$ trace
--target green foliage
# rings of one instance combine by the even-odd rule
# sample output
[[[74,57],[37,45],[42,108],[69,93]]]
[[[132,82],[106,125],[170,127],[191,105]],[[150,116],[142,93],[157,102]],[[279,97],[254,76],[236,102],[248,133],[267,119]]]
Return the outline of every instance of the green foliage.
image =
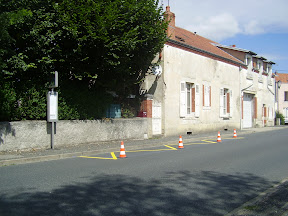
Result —
[[[140,108],[140,102],[139,98],[133,99],[126,98],[121,101],[117,101],[121,104],[121,114],[122,118],[129,118],[137,116],[138,112]]]
[[[60,91],[58,91],[59,99],[58,103],[59,107],[58,113],[59,115],[59,119],[67,120],[76,119],[98,119],[103,117],[107,108],[112,102],[112,96],[96,88],[88,88],[86,83],[76,81],[64,83]],[[47,90],[44,88],[41,89],[31,88],[26,91],[17,94],[15,91],[5,84],[4,88],[0,89],[0,121],[31,120],[41,120],[46,119],[47,101],[46,99],[47,95]]]
[[[46,115],[46,91],[35,89],[37,88],[33,87],[24,92],[22,92],[19,96],[17,103],[18,103],[17,110],[17,118],[13,120],[22,120],[20,119],[27,120],[36,120],[45,119]]]
[[[9,121],[14,115],[14,108],[16,104],[16,95],[14,89],[8,84],[10,83],[4,83],[2,82],[0,90],[0,121]],[[0,82],[1,84],[1,80]]]
[[[158,1],[148,0],[66,0],[60,1],[48,0],[0,0],[0,64],[1,106],[1,119],[8,120],[35,119],[46,119],[46,96],[51,78],[55,70],[59,72],[59,119],[82,119],[101,118],[112,99],[105,92],[114,90],[121,99],[130,94],[134,94],[135,86],[144,76],[154,57],[162,48],[166,40],[166,31],[168,23],[163,20],[163,11],[158,6]]]
[[[70,53],[77,53],[78,63],[73,65],[75,77],[97,77],[96,83],[107,89],[118,92],[118,94],[130,94],[129,90],[143,77],[156,53],[162,48],[166,39],[166,33],[167,23],[162,20],[162,11],[158,8],[158,1],[150,0],[139,0],[115,1],[97,0],[99,1],[86,0],[76,1],[64,0],[62,4],[57,5],[57,10],[61,16],[62,25],[65,26],[66,34],[69,38],[71,42]]]
[[[285,122],[284,115],[278,111],[276,111],[276,119],[279,118],[280,118],[280,123],[281,125],[285,125]]]
[[[113,97],[102,90],[98,88],[94,87],[88,88],[84,81],[76,80],[72,82],[64,82],[63,87],[59,93],[59,119],[97,119],[101,118],[105,116],[106,110],[111,103],[112,103]]]

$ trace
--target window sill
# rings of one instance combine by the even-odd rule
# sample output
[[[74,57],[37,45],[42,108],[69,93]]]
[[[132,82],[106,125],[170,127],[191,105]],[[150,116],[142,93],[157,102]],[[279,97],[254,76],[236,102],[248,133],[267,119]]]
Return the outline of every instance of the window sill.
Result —
[[[180,119],[188,120],[198,118],[197,116],[196,118],[194,113],[192,114],[184,116],[181,116]]]
[[[183,123],[188,122],[193,121],[193,122],[199,119],[199,117],[191,116],[185,116],[187,117],[182,117],[180,118],[181,122],[185,122]]]
[[[219,117],[222,118],[224,120],[229,120],[233,117],[229,116],[223,116]]]
[[[209,106],[205,107],[204,105],[203,110],[211,110],[211,107],[207,107]]]

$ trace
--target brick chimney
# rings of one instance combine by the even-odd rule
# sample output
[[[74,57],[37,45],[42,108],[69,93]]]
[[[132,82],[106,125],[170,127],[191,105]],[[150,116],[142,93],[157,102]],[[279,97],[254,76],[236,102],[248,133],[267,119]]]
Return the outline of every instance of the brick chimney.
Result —
[[[167,35],[170,39],[175,40],[175,14],[170,11],[170,6],[166,6],[166,10],[164,14],[165,18],[165,19],[169,21],[169,25],[167,31]]]

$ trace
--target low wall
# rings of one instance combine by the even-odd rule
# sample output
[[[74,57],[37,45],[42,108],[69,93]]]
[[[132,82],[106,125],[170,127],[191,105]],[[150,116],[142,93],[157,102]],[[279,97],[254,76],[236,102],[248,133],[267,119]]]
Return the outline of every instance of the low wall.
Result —
[[[92,120],[82,121],[78,120],[68,121],[58,121],[55,128],[54,143],[55,147],[71,145],[104,141],[118,140],[135,139],[142,139],[147,138],[148,128],[147,118],[134,118],[132,119],[109,119],[104,121],[98,120]],[[46,121],[20,121],[18,122],[0,122],[0,151],[9,151],[22,150],[36,148],[51,148],[51,123],[47,123]]]

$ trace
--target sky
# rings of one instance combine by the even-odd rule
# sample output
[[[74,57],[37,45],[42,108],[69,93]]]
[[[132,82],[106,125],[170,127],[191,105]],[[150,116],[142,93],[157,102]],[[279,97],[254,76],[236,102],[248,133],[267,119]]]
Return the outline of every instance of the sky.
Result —
[[[159,0],[163,4],[164,10],[169,3],[171,12],[175,13],[176,19],[176,26],[183,28],[219,43],[223,45],[236,45],[236,47],[252,51],[265,58],[269,61],[276,62],[273,66],[273,72],[288,73],[288,0],[259,0],[255,1],[247,0],[236,1],[230,0]]]

